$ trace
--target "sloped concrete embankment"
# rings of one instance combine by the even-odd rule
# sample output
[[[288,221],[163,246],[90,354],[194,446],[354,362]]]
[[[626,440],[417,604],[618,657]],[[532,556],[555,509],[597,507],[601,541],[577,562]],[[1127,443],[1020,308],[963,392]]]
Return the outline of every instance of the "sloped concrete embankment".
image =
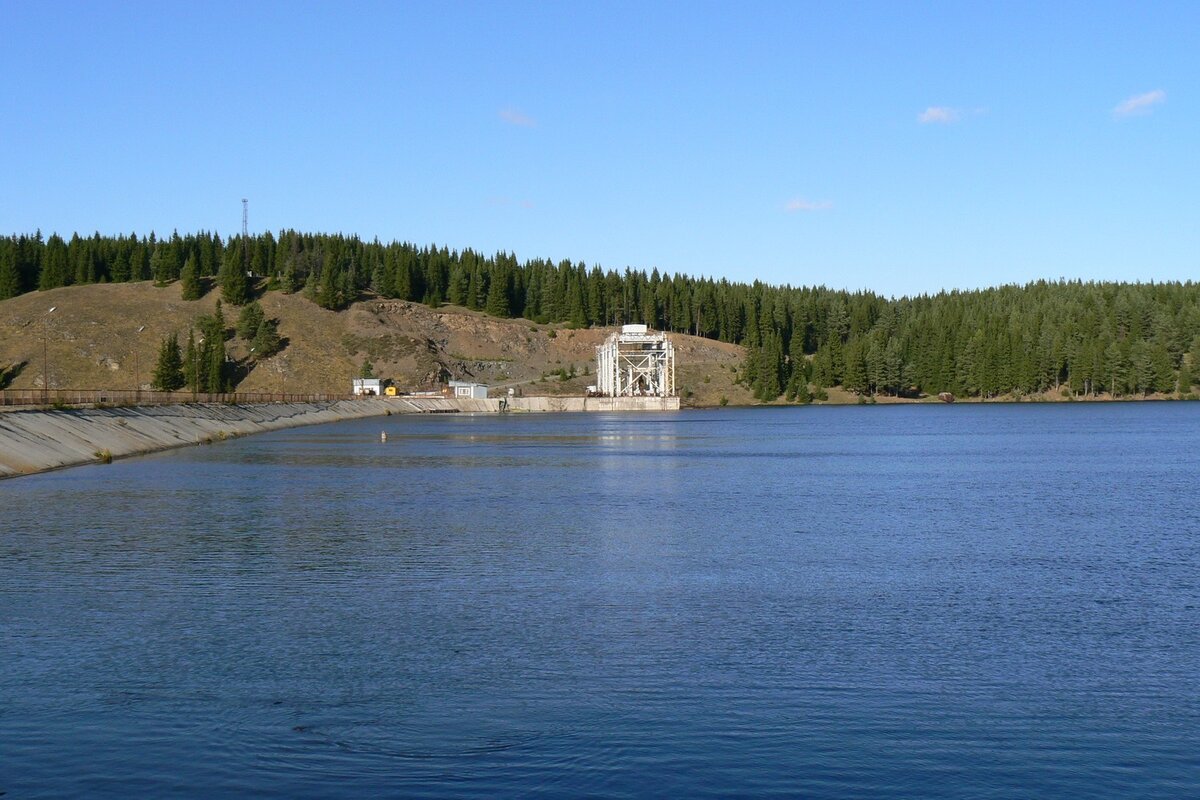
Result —
[[[499,399],[411,397],[347,400],[318,403],[280,403],[245,405],[197,404],[43,411],[13,411],[0,414],[0,479],[100,461],[286,428],[392,414],[464,413],[497,413],[503,407]],[[678,410],[678,398],[621,398],[538,397],[509,399],[507,410],[529,412]]]
[[[0,478],[26,474],[143,453],[279,429],[396,413],[416,413],[435,409],[404,408],[384,398],[323,403],[288,403],[253,405],[183,405],[49,411],[20,411],[0,414]]]

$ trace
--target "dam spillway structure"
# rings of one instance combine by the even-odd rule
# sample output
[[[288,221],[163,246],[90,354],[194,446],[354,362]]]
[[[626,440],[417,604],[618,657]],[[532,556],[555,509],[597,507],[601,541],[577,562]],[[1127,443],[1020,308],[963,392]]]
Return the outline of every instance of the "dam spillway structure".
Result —
[[[673,344],[663,332],[651,331],[645,324],[628,324],[609,336],[603,344],[597,347],[597,394],[606,397],[649,397],[668,398],[675,397],[675,360]]]

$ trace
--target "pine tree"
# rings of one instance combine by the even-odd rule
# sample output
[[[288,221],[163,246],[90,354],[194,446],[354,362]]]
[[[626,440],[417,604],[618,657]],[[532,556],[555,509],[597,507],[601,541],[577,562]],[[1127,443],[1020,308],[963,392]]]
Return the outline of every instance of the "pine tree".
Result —
[[[173,333],[161,343],[158,359],[153,375],[153,388],[158,391],[173,391],[180,388],[184,385],[184,377],[182,367],[182,360],[177,335]]]
[[[56,234],[52,234],[44,245],[44,252],[41,259],[41,270],[37,288],[43,291],[68,285],[70,281],[69,262],[69,256],[66,244],[61,237]]]
[[[488,289],[485,311],[489,315],[506,319],[510,314],[510,305],[508,293],[508,283],[503,273],[493,273],[491,282]]]
[[[150,267],[154,282],[158,286],[164,286],[174,278],[173,259],[173,253],[166,242],[159,242],[155,248],[150,260]]]
[[[202,294],[197,261],[194,255],[189,255],[182,269],[180,278],[182,299],[186,301],[198,300]]]
[[[130,257],[129,252],[123,249],[116,253],[110,264],[110,276],[113,282],[127,282],[130,278]]]
[[[213,338],[219,341],[224,342],[227,337],[226,328],[226,323],[223,311],[222,301],[218,299],[215,305],[214,313],[211,319]]]
[[[229,388],[226,373],[226,366],[227,356],[223,342],[216,342],[205,348],[208,352],[208,363],[206,391],[212,394],[224,393]],[[206,346],[210,344],[210,340],[206,339]]]
[[[817,349],[812,362],[812,383],[819,388],[831,387],[835,385],[834,380],[834,374],[830,350],[829,346],[822,346]]]
[[[142,241],[131,235],[130,266],[129,281],[134,282],[144,281],[148,278],[148,246],[146,242]]]
[[[751,382],[751,388],[755,396],[760,400],[768,402],[777,399],[782,392],[781,377],[783,361],[782,354],[782,343],[778,334],[773,333],[766,338],[761,347],[756,350],[757,362]]]
[[[198,358],[199,354],[195,338],[194,330],[189,330],[189,334],[183,364],[183,372],[185,383],[193,392],[199,391],[200,386]]]
[[[338,277],[332,263],[324,267],[319,285],[316,290],[314,299],[317,305],[327,309],[336,310],[342,306],[342,299],[340,294]]]
[[[249,298],[249,283],[238,248],[230,248],[226,254],[220,275],[221,295],[225,302],[237,306],[245,305]]]
[[[1190,366],[1186,362],[1181,365],[1178,373],[1177,382],[1177,392],[1182,395],[1187,394],[1191,391],[1191,387],[1193,383],[1193,379]]]
[[[460,263],[455,266],[451,271],[447,299],[450,304],[462,306],[466,303],[469,286],[469,276],[466,266]]]
[[[238,335],[244,340],[249,341],[254,338],[265,319],[265,315],[259,302],[254,301],[242,307],[236,327]]]
[[[281,339],[278,333],[276,321],[271,319],[263,319],[260,323],[254,336],[252,343],[254,354],[257,359],[267,358],[276,353],[281,348]]]
[[[845,347],[845,374],[843,382],[844,388],[859,395],[869,394],[867,367],[864,349],[861,340],[853,340]]]
[[[802,372],[797,372],[793,377],[788,387],[787,394],[787,399],[792,402],[803,404],[810,404],[813,399],[808,386],[808,381]]]
[[[289,255],[284,262],[284,266],[278,277],[277,284],[278,289],[285,294],[290,294],[294,293],[297,287],[297,280],[295,264],[295,259]],[[388,296],[386,292],[381,292],[384,296]]]
[[[584,300],[583,287],[580,280],[572,272],[567,285],[568,321],[571,328],[586,328],[588,323]]]
[[[7,242],[2,242],[0,246],[0,301],[19,295],[22,291],[20,275],[16,261],[16,248]]]

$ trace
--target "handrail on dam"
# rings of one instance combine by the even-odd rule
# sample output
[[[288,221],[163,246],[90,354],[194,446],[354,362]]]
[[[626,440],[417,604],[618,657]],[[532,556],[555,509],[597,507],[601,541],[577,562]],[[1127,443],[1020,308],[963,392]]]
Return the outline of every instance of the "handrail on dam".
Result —
[[[168,405],[192,403],[213,403],[236,404],[330,402],[363,399],[353,394],[245,392],[213,393],[182,391],[164,392],[156,391],[85,389],[30,389],[26,390],[0,390],[0,407],[15,406],[32,407],[112,405],[116,406],[149,405]]]

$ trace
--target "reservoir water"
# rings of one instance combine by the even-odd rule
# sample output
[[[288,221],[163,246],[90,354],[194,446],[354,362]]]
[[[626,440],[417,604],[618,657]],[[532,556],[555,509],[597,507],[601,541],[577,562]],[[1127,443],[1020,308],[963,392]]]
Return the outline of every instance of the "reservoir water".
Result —
[[[0,790],[12,797],[253,796],[286,797],[1200,797],[1200,403],[710,410],[675,414],[394,417],[298,429],[0,483]]]

